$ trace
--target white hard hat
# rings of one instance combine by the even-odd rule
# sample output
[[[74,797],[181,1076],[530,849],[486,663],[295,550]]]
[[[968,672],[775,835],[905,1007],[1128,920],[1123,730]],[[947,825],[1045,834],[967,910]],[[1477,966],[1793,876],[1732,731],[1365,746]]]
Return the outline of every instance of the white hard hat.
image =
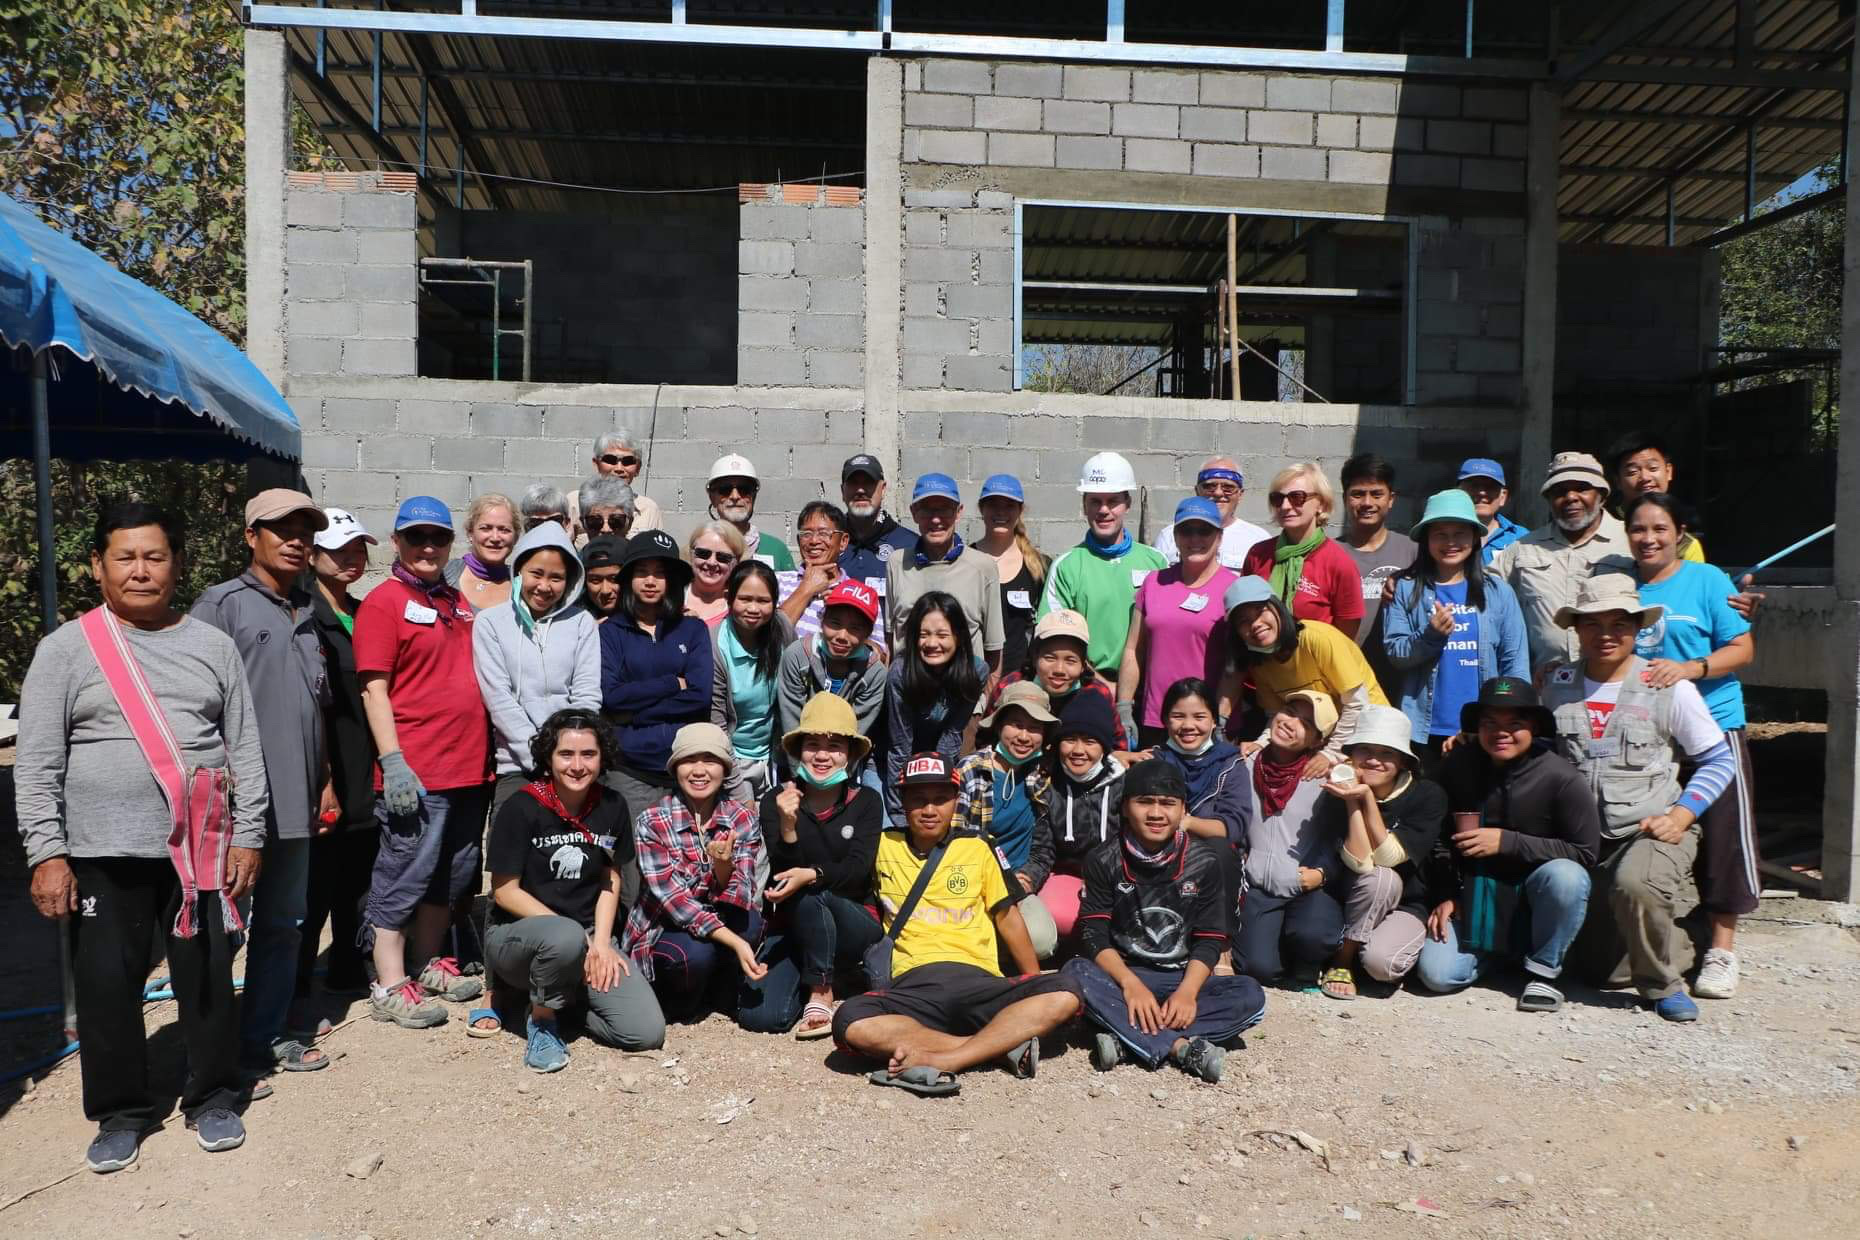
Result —
[[[721,478],[747,478],[759,482],[759,475],[753,463],[747,458],[738,454],[726,454],[715,461],[711,467],[708,480],[713,482]]]
[[[1134,492],[1137,486],[1133,468],[1126,458],[1115,452],[1103,452],[1089,458],[1083,468],[1077,491],[1082,494],[1101,493]]]

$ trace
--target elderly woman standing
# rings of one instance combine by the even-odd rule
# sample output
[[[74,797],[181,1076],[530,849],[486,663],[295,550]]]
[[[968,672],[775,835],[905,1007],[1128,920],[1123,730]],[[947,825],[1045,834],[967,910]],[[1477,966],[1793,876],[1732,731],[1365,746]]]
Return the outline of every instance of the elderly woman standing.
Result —
[[[466,524],[467,552],[445,564],[443,575],[446,583],[457,589],[475,610],[481,610],[509,600],[511,588],[511,569],[509,558],[518,538],[516,505],[506,496],[495,492],[477,497],[468,510]]]
[[[104,603],[41,641],[22,686],[16,772],[17,807],[35,907],[48,918],[72,916],[77,1015],[84,1039],[80,1059],[85,1116],[99,1126],[86,1158],[94,1172],[118,1171],[136,1161],[140,1136],[160,1122],[147,1064],[142,1003],[149,943],[159,936],[168,958],[190,1070],[179,1103],[202,1148],[212,1152],[242,1145],[231,934],[243,927],[236,907],[258,878],[267,804],[265,768],[241,659],[231,637],[171,607],[185,546],[179,522],[155,506],[128,501],[102,513],[92,539],[91,569]]]
[[[1360,573],[1349,553],[1325,533],[1325,527],[1336,506],[1336,491],[1322,469],[1314,462],[1302,462],[1283,469],[1272,479],[1268,500],[1274,522],[1281,528],[1279,537],[1256,544],[1246,557],[1243,571],[1267,579],[1273,593],[1299,620],[1324,621],[1354,641],[1365,613]]]
[[[730,611],[730,601],[726,595],[726,587],[734,568],[748,558],[748,549],[740,532],[727,521],[711,520],[695,527],[686,544],[687,560],[693,573],[685,602],[685,614],[701,620],[714,631]]]
[[[610,432],[597,437],[594,446],[593,465],[598,475],[615,478],[627,484],[634,496],[632,533],[663,528],[663,514],[659,504],[643,493],[637,482],[644,460],[631,438],[624,433]]]
[[[527,487],[520,498],[518,506],[523,533],[546,521],[558,523],[565,530],[572,529],[572,523],[568,502],[559,489],[549,484],[538,482]]]

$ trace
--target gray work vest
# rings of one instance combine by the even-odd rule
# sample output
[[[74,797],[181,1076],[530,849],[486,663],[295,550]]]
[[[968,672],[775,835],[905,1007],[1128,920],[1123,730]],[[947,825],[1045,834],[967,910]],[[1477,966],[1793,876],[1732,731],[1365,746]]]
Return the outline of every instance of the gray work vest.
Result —
[[[1680,798],[1679,762],[1671,731],[1672,688],[1655,690],[1642,681],[1643,659],[1630,657],[1615,706],[1600,738],[1593,737],[1584,690],[1584,672],[1581,663],[1555,663],[1547,670],[1542,703],[1555,717],[1561,753],[1579,769],[1598,799],[1605,838],[1618,839],[1636,834],[1641,819],[1668,811]]]

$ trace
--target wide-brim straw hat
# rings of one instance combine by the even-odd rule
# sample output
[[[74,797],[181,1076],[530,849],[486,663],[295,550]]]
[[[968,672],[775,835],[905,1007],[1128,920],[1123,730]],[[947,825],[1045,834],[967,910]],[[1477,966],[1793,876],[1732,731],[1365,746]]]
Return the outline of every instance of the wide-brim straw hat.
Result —
[[[849,741],[849,766],[863,761],[871,751],[871,740],[858,732],[856,717],[849,703],[834,692],[818,692],[806,702],[795,727],[782,735],[782,747],[791,759],[799,761],[801,742],[810,735],[828,735],[844,737]]]
[[[1578,617],[1621,611],[1638,617],[1638,627],[1646,628],[1662,617],[1665,609],[1660,605],[1643,605],[1633,581],[1624,573],[1608,572],[1581,580],[1575,601],[1559,608],[1553,619],[1558,626],[1567,629],[1573,627]]]

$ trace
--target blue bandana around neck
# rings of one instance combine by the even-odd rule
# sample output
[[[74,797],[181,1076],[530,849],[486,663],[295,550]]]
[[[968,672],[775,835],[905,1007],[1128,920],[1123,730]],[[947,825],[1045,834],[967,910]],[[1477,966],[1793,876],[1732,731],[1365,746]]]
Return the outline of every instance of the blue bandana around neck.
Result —
[[[1128,553],[1133,545],[1133,538],[1127,526],[1122,529],[1119,541],[1108,544],[1101,541],[1094,532],[1088,528],[1085,536],[1084,545],[1094,554],[1106,559],[1117,559]]]
[[[964,549],[964,544],[960,534],[954,534],[948,552],[934,563],[951,563],[960,557]],[[933,561],[923,552],[923,540],[920,534],[913,555],[915,565],[920,568],[929,566]]]

